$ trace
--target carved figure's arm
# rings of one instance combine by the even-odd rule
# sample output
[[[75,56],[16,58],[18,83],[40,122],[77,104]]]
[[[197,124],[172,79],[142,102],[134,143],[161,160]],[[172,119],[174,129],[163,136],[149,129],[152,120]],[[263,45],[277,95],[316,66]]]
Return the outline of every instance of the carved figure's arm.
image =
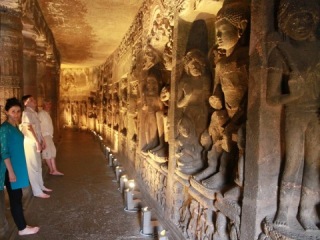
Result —
[[[304,80],[297,74],[289,74],[290,67],[285,59],[283,55],[278,49],[274,49],[269,58],[269,66],[267,74],[267,90],[266,99],[268,104],[273,105],[280,105],[289,103],[300,98],[303,94],[303,88]],[[282,83],[286,78],[288,79],[289,91],[291,93],[282,93]]]

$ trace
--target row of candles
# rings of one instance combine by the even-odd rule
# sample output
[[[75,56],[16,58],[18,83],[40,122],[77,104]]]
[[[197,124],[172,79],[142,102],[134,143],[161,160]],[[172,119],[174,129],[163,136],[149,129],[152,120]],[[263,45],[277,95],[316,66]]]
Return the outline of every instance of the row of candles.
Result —
[[[158,240],[168,240],[166,230],[162,229],[157,220],[152,220],[152,213],[149,207],[141,207],[142,205],[141,200],[138,198],[142,196],[141,195],[136,186],[134,179],[129,179],[125,173],[124,169],[119,162],[112,153],[110,148],[104,145],[102,136],[98,134],[94,131],[92,131],[95,137],[99,140],[101,148],[104,151],[106,159],[108,160],[108,165],[113,168],[116,176],[116,182],[120,183],[118,189],[124,198],[124,210],[128,212],[141,212],[141,228],[140,233],[145,236],[155,237],[155,232],[157,232]]]

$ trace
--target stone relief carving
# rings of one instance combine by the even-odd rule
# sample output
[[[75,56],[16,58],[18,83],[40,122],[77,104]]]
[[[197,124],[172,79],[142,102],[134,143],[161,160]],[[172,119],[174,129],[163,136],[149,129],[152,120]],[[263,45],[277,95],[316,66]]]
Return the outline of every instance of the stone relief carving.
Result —
[[[229,240],[229,230],[227,224],[227,220],[225,216],[220,212],[217,212],[216,215],[215,232],[213,236],[213,240]]]
[[[81,128],[87,128],[87,102],[83,100],[81,103],[80,109],[81,107],[80,114],[80,124]]]
[[[112,94],[111,85],[108,85],[108,90],[106,94],[107,106],[107,110],[106,108],[107,113],[106,120],[108,126],[111,127],[112,125]]]
[[[208,155],[208,168],[201,173],[195,176],[195,180],[201,180],[204,186],[211,189],[222,189],[225,185],[230,183],[230,179],[234,178],[232,175],[237,162],[243,164],[244,147],[242,138],[245,124],[246,114],[248,75],[248,42],[245,41],[247,26],[249,19],[249,7],[243,2],[231,2],[224,5],[218,13],[216,20],[216,39],[218,48],[215,52],[215,62],[216,62],[213,94],[209,99],[209,103],[215,111],[212,115],[210,125],[208,130],[213,142],[213,146]],[[243,171],[243,167],[239,165],[237,172]],[[237,181],[241,187],[243,182]],[[242,172],[237,175],[242,177]],[[210,174],[210,168],[212,176],[208,177]],[[219,165],[219,169],[214,168]],[[240,152],[241,156],[237,157]]]
[[[114,130],[119,130],[119,115],[120,111],[119,110],[119,106],[120,102],[119,97],[116,86],[112,95],[111,103],[112,109],[112,126]]]
[[[265,231],[270,239],[301,239],[307,239],[308,233],[303,233],[302,228],[306,230],[312,230],[319,235],[319,227],[315,224],[320,214],[315,212],[315,205],[319,204],[320,194],[320,166],[319,159],[320,151],[319,147],[320,139],[319,111],[320,107],[320,42],[316,32],[319,21],[319,3],[316,1],[282,0],[279,6],[277,18],[279,29],[285,36],[285,40],[278,42],[269,55],[268,64],[267,91],[267,102],[272,105],[284,106],[284,122],[285,158],[279,185],[279,204],[273,225],[269,222],[264,224],[270,229]]]
[[[119,130],[125,137],[127,134],[127,114],[128,96],[128,79],[126,78],[121,80],[119,93],[120,99],[120,109]]]
[[[158,129],[159,143],[156,147],[150,150],[153,156],[151,156],[154,160],[161,163],[167,161],[168,153],[168,133],[169,129],[168,116],[168,112],[170,96],[170,87],[171,86],[167,85],[161,89],[160,96],[160,100],[163,104],[163,108],[159,111],[156,112],[157,128]]]
[[[208,113],[209,109],[208,104],[208,99],[210,95],[211,84],[211,80],[207,71],[206,59],[203,53],[197,49],[193,49],[188,52],[184,58],[184,70],[185,72],[179,82],[178,91],[177,107],[182,113],[182,119],[180,122],[180,130],[178,130],[184,140],[179,139],[179,146],[178,154],[182,153],[180,157],[178,161],[178,170],[186,174],[193,174],[200,170],[203,166],[203,160],[201,157],[201,153],[200,136],[206,128],[208,123]],[[189,160],[183,159],[187,156],[182,151],[188,151]],[[187,149],[186,145],[192,148]],[[186,131],[187,129],[191,130]]]
[[[146,81],[143,91],[142,100],[142,109],[141,118],[144,122],[144,129],[140,129],[143,134],[143,139],[141,151],[145,153],[156,147],[159,143],[158,129],[157,124],[156,116],[156,112],[163,110],[163,104],[160,100],[159,94],[161,89],[162,83],[162,75],[160,70],[154,67],[148,70]]]
[[[185,174],[192,174],[203,167],[203,162],[201,158],[201,152],[202,148],[198,140],[194,127],[194,123],[191,119],[185,116],[178,121],[178,135],[176,139],[177,147],[176,153],[177,161],[177,170]]]
[[[183,185],[180,182],[176,181],[173,185],[173,202],[171,203],[170,218],[174,224],[178,226],[179,224],[180,218],[180,214],[179,214],[183,205],[184,199],[183,189]]]
[[[129,85],[129,90],[128,109],[128,120],[130,125],[128,130],[131,131],[131,135],[129,137],[133,142],[137,142],[138,134],[138,107],[140,103],[139,102],[139,95],[138,91],[139,87],[139,84],[137,80],[133,80],[135,81],[131,81]]]

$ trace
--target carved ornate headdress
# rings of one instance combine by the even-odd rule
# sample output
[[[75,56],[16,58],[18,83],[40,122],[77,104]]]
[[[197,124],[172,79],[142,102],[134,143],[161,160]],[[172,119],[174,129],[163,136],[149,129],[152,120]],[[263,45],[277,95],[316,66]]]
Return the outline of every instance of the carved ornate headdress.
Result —
[[[278,16],[278,25],[280,29],[284,30],[286,27],[286,25],[292,16],[297,13],[303,13],[303,12],[311,14],[315,23],[319,23],[320,12],[320,8],[319,4],[317,4],[315,0],[282,0],[280,3],[279,7]]]
[[[226,1],[222,8],[218,11],[216,18],[216,22],[225,19],[228,21],[237,28],[241,28],[241,22],[244,21],[249,22],[250,10],[249,6],[246,2],[242,1]]]

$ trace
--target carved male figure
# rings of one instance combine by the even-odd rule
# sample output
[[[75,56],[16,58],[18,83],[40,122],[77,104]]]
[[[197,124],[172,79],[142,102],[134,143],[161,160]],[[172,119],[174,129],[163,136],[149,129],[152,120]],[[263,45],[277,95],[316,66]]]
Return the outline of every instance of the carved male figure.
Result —
[[[223,153],[225,163],[220,165],[220,169],[218,175],[214,175],[210,178],[205,180],[205,185],[210,188],[221,188],[226,182],[226,174],[232,172],[234,169],[226,169],[230,164],[230,157],[234,155],[238,150],[235,142],[238,140],[233,136],[237,136],[237,133],[244,124],[246,116],[247,90],[248,84],[248,45],[245,40],[247,27],[249,20],[249,10],[246,3],[238,1],[236,2],[230,2],[223,6],[221,10],[218,12],[215,25],[216,29],[216,35],[219,51],[225,53],[220,55],[216,62],[215,79],[213,94],[209,99],[210,105],[217,111],[225,110],[227,114],[225,123],[221,125],[219,131],[211,131],[213,138],[213,142],[214,146],[220,145],[220,152]],[[220,138],[222,141],[216,139],[214,132],[219,132]]]

